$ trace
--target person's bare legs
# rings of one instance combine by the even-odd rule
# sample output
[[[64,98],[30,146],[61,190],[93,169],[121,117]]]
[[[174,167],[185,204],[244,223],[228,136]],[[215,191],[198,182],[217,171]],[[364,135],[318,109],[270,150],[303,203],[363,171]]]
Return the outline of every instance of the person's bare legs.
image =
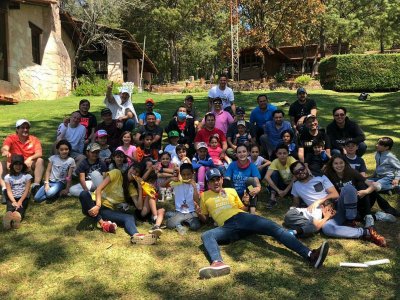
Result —
[[[39,184],[39,186],[42,179],[44,171],[44,160],[41,158],[37,158],[32,165],[32,168],[31,166],[34,176],[34,184]]]

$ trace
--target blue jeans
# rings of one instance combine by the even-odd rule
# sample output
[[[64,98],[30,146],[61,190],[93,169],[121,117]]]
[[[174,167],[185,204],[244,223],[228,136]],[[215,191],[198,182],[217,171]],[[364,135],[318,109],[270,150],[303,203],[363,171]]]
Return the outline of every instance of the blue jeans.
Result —
[[[394,188],[392,184],[393,179],[394,181],[394,176],[385,176],[387,177],[377,178],[370,178],[367,180],[372,181],[373,181],[379,184],[377,191],[384,191],[391,190]]]
[[[49,182],[49,189],[46,193],[45,188],[45,186],[41,186],[39,190],[37,192],[34,197],[35,202],[41,203],[47,199],[54,199],[58,198],[61,191],[65,188],[65,184],[62,182]]]
[[[101,220],[108,220],[116,223],[120,226],[124,227],[126,232],[131,236],[138,232],[135,224],[135,220],[134,216],[123,212],[113,210],[103,206],[100,209],[99,214],[95,217],[91,217],[88,212],[92,208],[95,206],[95,202],[93,201],[90,192],[84,191],[79,195],[79,199],[81,203],[82,209],[83,214],[90,217],[94,219],[98,222]]]
[[[354,220],[357,215],[357,190],[351,185],[345,185],[341,190],[341,192],[336,204],[336,213],[334,218],[325,223],[322,228],[322,231],[325,235],[333,237],[350,238],[360,238],[364,232],[363,228],[355,228],[347,226],[342,226],[346,220]]]
[[[274,170],[271,175],[271,179],[274,183],[280,190],[285,190],[288,185],[284,183],[284,182],[279,172],[279,171]],[[271,191],[273,190],[269,185],[268,189]],[[290,195],[290,192],[289,193]]]
[[[232,242],[244,238],[253,234],[258,234],[271,236],[283,244],[290,249],[294,251],[304,258],[308,259],[309,248],[304,245],[295,237],[283,228],[272,221],[257,215],[249,214],[244,212],[235,215],[224,222],[224,225],[204,232],[201,237],[205,248],[212,262],[215,261],[222,261],[218,242],[224,242],[222,243]]]
[[[188,224],[189,228],[194,231],[198,230],[201,226],[200,222],[195,212],[189,213],[182,213],[178,211],[168,211],[165,216],[166,218],[166,224],[167,228],[173,229],[180,225],[184,224]]]
[[[135,125],[135,120],[133,119],[127,119],[124,123],[122,129],[124,131],[132,131],[135,127],[136,123]]]

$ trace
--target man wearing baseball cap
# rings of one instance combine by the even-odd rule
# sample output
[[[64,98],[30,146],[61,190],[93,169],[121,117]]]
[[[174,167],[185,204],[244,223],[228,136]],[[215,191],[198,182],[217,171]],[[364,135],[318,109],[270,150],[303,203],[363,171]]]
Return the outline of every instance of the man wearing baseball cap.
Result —
[[[35,194],[40,186],[40,182],[42,178],[44,170],[44,161],[42,158],[42,146],[40,140],[36,137],[29,134],[31,123],[25,119],[19,119],[16,123],[16,134],[9,135],[5,140],[1,149],[2,155],[7,158],[7,161],[2,161],[3,173],[5,173],[8,168],[11,161],[11,156],[14,154],[22,155],[24,158],[24,162],[27,166],[29,171],[34,175],[34,181],[31,186],[33,195]]]
[[[300,255],[312,266],[316,268],[321,267],[328,253],[329,245],[326,241],[318,249],[312,250],[301,243],[296,237],[274,222],[263,217],[253,214],[246,213],[248,203],[243,203],[240,199],[235,189],[222,187],[223,181],[222,175],[218,169],[214,168],[207,171],[206,176],[209,190],[205,192],[201,195],[200,206],[196,210],[199,218],[205,223],[210,215],[219,227],[204,232],[201,237],[205,248],[212,264],[199,270],[200,278],[204,279],[209,278],[226,275],[230,273],[230,267],[223,262],[218,243],[225,242],[232,242],[254,234],[267,235],[274,238],[288,248]]]
[[[130,91],[126,88],[121,88],[119,95],[113,95],[112,93],[113,85],[113,81],[107,86],[106,98],[104,99],[104,103],[111,111],[113,120],[117,120],[122,126],[123,131],[132,131],[138,122],[137,116],[134,108],[132,103],[130,99]]]
[[[156,125],[159,125],[161,122],[161,114],[157,113],[159,112],[154,111],[155,101],[151,98],[149,98],[145,100],[145,112],[141,113],[139,116],[139,124],[142,125],[146,125],[146,117],[147,113],[153,113],[156,117]]]
[[[293,128],[296,132],[300,132],[302,127],[303,127],[304,119],[307,115],[311,114],[312,115],[317,116],[317,106],[315,101],[307,97],[307,93],[305,88],[301,87],[297,89],[297,100],[290,105],[289,110],[289,114],[291,122]]]

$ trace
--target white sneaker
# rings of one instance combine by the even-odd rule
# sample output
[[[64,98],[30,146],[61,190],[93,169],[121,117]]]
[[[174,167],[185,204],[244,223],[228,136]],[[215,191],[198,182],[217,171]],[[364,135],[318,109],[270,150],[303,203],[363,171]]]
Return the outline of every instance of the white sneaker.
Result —
[[[366,215],[364,218],[365,226],[363,227],[368,228],[370,228],[368,227],[374,226],[374,220],[373,216],[369,214],[370,215]]]
[[[378,211],[375,215],[377,221],[390,222],[394,223],[395,221],[396,223],[396,217],[390,214],[380,211]]]

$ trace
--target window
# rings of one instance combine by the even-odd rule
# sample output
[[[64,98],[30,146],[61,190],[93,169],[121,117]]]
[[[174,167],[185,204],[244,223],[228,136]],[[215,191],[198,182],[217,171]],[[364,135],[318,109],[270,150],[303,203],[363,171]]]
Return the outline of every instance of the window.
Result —
[[[29,21],[29,26],[31,30],[32,53],[32,56],[33,62],[37,64],[41,64],[41,35],[43,31],[38,27],[32,23],[30,22]]]
[[[8,80],[8,76],[7,55],[7,36],[6,29],[7,29],[6,25],[7,25],[6,21],[7,17],[6,10],[1,7],[0,8],[0,80]]]

